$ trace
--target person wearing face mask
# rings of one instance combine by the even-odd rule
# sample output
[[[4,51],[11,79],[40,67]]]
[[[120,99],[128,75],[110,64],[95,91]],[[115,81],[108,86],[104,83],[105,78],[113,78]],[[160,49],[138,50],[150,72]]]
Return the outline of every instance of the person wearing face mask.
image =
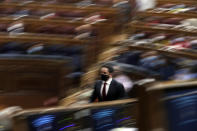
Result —
[[[100,74],[101,80],[96,81],[92,95],[90,99],[90,102],[95,102],[93,101],[98,100],[100,102],[105,101],[109,101],[121,99],[125,97],[125,92],[124,87],[123,85],[112,78],[113,68],[111,66],[105,65],[100,68]]]

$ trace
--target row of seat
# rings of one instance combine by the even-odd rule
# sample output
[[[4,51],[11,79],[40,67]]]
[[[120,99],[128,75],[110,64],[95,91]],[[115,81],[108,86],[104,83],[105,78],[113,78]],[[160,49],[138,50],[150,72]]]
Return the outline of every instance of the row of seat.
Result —
[[[119,25],[115,19],[118,15],[118,11],[117,8],[93,6],[81,8],[73,4],[71,5],[42,2],[2,2],[0,5],[1,13],[0,23],[1,27],[0,38],[0,61],[2,61],[0,65],[1,69],[2,69],[0,75],[2,84],[1,89],[0,100],[1,106],[6,107],[17,105],[26,108],[40,107],[43,106],[46,100],[53,97],[60,98],[68,95],[80,85],[80,79],[82,75],[87,69],[87,68],[97,60],[97,55],[105,46],[104,42],[108,41],[106,35],[111,36],[114,32],[114,26]]]

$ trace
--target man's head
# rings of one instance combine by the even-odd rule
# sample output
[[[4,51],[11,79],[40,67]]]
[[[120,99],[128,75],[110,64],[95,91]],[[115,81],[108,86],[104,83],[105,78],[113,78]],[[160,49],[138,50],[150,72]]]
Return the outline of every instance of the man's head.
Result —
[[[112,78],[112,74],[114,70],[112,69],[114,68],[108,65],[105,65],[100,68],[100,73],[99,71],[101,78],[101,80],[106,81],[110,78]]]

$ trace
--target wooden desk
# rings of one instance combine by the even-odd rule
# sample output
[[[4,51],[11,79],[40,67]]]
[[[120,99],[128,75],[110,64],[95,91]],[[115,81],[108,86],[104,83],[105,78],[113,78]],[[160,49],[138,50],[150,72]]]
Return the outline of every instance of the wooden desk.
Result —
[[[99,109],[116,107],[120,108],[125,106],[128,105],[128,107],[123,110],[127,112],[122,112],[126,114],[122,114],[123,116],[127,116],[127,117],[131,115],[133,120],[136,122],[137,122],[138,118],[138,107],[137,100],[135,99],[128,99],[124,100],[120,100],[108,102],[98,103],[83,105],[78,106],[74,107],[61,107],[51,108],[39,109],[25,110],[13,115],[14,125],[14,131],[26,131],[28,130],[28,126],[27,122],[28,122],[26,118],[31,115],[41,115],[55,113],[64,113],[64,114],[69,112],[69,116],[74,118],[71,120],[75,122],[78,126],[84,122],[83,117],[79,119],[81,120],[79,121],[75,120],[74,117],[76,114],[77,112],[79,115],[80,111],[90,111],[93,109]],[[86,120],[85,122],[89,123],[90,128],[94,126],[90,123],[92,115],[88,121]],[[137,126],[136,123],[135,125]],[[91,115],[90,113],[89,115]]]
[[[6,107],[10,106],[14,106],[16,105],[24,107],[22,108],[27,108],[40,107],[43,105],[43,101],[47,99],[48,98],[55,96],[60,96],[64,93],[61,91],[65,90],[63,91],[69,90],[69,82],[65,81],[65,77],[64,76],[70,72],[70,68],[65,65],[70,61],[66,61],[66,59],[59,60],[32,58],[11,58],[1,57],[0,60],[0,79],[1,85],[0,90],[1,88],[0,97],[0,104],[6,106]]]
[[[197,90],[196,89],[197,81],[195,80],[191,81],[176,81],[160,82],[153,84],[148,85],[144,85],[144,87],[140,89],[139,101],[139,105],[142,117],[139,118],[141,123],[140,122],[141,127],[140,131],[145,131],[158,130],[167,131],[169,130],[168,123],[169,119],[167,117],[167,113],[165,105],[165,101],[168,99],[163,96],[166,94],[166,91],[178,91],[186,89],[186,90],[191,89]],[[171,97],[170,99],[174,99],[180,97],[191,94],[190,91],[188,94],[188,92],[184,94],[186,95],[179,95]]]

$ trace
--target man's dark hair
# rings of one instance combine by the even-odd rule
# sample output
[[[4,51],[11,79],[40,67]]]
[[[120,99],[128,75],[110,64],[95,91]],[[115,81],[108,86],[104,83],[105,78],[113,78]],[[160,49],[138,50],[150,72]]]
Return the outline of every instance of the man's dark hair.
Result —
[[[109,73],[113,73],[114,71],[113,67],[109,65],[103,65],[103,67],[102,65],[100,69],[103,68],[107,68],[109,72]]]

